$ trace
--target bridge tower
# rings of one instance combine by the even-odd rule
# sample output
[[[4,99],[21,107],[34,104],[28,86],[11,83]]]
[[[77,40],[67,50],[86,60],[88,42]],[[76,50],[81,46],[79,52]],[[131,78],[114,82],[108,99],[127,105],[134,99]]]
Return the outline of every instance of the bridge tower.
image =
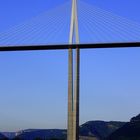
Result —
[[[80,50],[77,45],[75,55],[76,53],[75,60],[76,58],[75,63],[75,82],[73,82],[73,50],[70,46],[69,51],[69,69],[68,67],[69,72],[68,89],[68,127],[67,136],[67,140],[79,140],[79,88],[80,70]],[[70,28],[69,43],[70,45],[75,44],[79,44],[79,37],[78,22],[77,5],[77,0],[72,0],[72,4],[71,19]],[[74,39],[75,36],[75,41]]]

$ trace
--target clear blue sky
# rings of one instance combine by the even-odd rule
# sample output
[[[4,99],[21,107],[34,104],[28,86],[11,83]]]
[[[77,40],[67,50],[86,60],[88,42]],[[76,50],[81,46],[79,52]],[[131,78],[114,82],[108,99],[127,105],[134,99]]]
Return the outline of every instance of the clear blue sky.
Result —
[[[66,128],[67,122],[67,99],[68,63],[68,53],[65,49],[60,51],[40,51],[18,52],[1,52],[0,55],[0,119],[0,131],[13,131],[28,128]],[[80,111],[80,122],[83,123],[90,120],[113,120],[128,121],[131,117],[140,113],[139,106],[140,108],[140,73],[140,48],[129,48],[125,49],[117,49],[81,50],[81,66]],[[1,0],[0,9],[0,33],[12,27],[30,19],[46,11],[59,5],[63,4],[66,0],[11,0]],[[139,9],[140,1],[138,0],[133,1],[131,0],[119,0],[115,1],[109,0],[85,0],[90,4],[112,12],[118,15],[125,17],[130,20],[140,23]],[[88,38],[85,34],[84,38]]]

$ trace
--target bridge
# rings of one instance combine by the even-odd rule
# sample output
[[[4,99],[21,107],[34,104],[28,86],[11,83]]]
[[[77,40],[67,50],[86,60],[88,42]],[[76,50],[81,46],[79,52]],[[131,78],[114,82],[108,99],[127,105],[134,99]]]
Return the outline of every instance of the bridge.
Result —
[[[69,69],[68,76],[69,74],[68,85],[68,123],[67,140],[79,140],[79,110],[80,80],[80,49],[88,49],[111,48],[134,47],[140,47],[140,24],[117,15],[92,5],[82,0],[69,0],[63,4],[30,20],[23,23],[0,33],[0,51],[17,51],[40,50],[52,50],[69,49]],[[76,53],[76,59],[73,63],[73,53],[74,49]],[[73,67],[75,61],[75,72]],[[72,79],[75,75],[75,81]]]

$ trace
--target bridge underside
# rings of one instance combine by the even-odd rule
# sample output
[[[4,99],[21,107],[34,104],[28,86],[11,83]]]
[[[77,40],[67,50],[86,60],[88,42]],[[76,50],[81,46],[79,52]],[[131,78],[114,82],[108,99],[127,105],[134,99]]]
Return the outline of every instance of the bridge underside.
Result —
[[[94,48],[92,49],[105,48],[121,48],[125,47],[123,48],[128,47],[140,47],[140,42],[120,42],[118,43],[103,43],[87,44],[78,44],[66,45],[68,44],[62,45],[25,45],[21,46],[23,45],[11,46],[0,46],[0,51],[21,51],[36,50],[54,50],[69,49],[69,48],[76,49],[77,47],[81,49],[89,49]]]

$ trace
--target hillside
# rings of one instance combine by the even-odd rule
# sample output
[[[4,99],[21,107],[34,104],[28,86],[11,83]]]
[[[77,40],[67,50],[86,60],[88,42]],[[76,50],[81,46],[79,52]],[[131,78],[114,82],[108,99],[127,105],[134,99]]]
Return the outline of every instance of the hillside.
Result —
[[[24,130],[17,133],[17,137],[16,138],[27,140],[33,140],[38,138],[45,139],[50,139],[55,138],[60,139],[62,140],[66,138],[66,130],[52,129],[27,129],[29,130]]]
[[[100,140],[98,138],[94,137],[84,136],[80,136],[79,140]]]
[[[16,132],[1,132],[4,136],[10,139],[12,139],[16,136]]]
[[[97,121],[90,121],[80,126],[80,140],[97,140],[101,138],[107,137],[109,135],[117,129],[121,127],[126,123],[122,122],[118,122],[112,121],[113,122]],[[36,138],[45,138],[49,139],[54,138],[62,139],[66,139],[66,130],[52,129],[28,129],[16,133],[17,137],[18,138],[28,140],[32,140]]]
[[[2,134],[0,132],[0,140],[6,140],[6,137]]]
[[[122,127],[117,130],[108,137],[107,140],[140,140],[140,113],[138,116],[134,117],[130,120],[131,121],[127,123]]]
[[[90,121],[80,126],[80,135],[83,136],[87,136],[96,137],[102,139],[108,136],[113,132],[117,130],[117,129],[121,127],[126,123],[124,122],[110,121],[111,122],[99,121]]]

